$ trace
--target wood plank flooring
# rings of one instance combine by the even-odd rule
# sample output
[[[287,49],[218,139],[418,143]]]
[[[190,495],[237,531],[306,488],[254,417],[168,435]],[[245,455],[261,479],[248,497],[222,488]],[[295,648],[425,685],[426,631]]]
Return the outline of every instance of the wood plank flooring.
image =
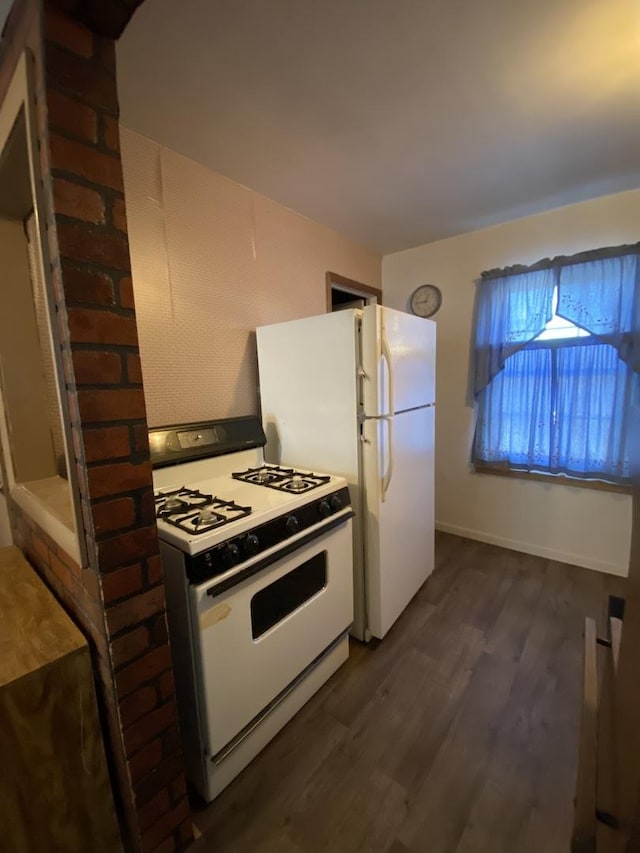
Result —
[[[436,570],[384,640],[365,646],[353,641],[349,660],[260,755],[208,808],[194,806],[194,822],[204,836],[191,848],[196,853],[568,853],[578,741],[584,615],[594,615],[603,631],[608,593],[624,595],[624,580],[444,534],[436,535]]]

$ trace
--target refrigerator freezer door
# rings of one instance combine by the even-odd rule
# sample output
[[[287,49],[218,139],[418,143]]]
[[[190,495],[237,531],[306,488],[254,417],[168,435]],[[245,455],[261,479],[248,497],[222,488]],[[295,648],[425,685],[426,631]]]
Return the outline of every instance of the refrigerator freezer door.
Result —
[[[433,569],[434,561],[434,439],[435,407],[427,406],[402,413],[392,418],[366,419],[363,424],[363,469],[365,485],[366,515],[365,557],[366,597],[368,628],[373,636],[380,638],[386,634]]]
[[[396,413],[435,402],[435,348],[436,326],[433,321],[377,305],[364,307],[361,331],[362,347],[362,364],[365,374],[363,381],[363,403],[365,416],[372,417]]]
[[[315,467],[324,472],[341,475],[352,481],[357,480],[358,466],[357,388],[357,354],[356,313],[351,310],[257,328],[257,342],[262,419],[267,439],[266,453],[269,461],[307,468]]]

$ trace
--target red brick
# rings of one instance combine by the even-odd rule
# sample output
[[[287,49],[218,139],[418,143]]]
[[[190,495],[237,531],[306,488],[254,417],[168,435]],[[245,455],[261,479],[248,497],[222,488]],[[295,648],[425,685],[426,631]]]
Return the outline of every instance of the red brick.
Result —
[[[161,699],[165,701],[174,695],[174,683],[172,670],[169,670],[163,674],[158,681],[158,687]]]
[[[73,95],[98,110],[105,110],[115,117],[118,113],[118,104],[116,82],[114,76],[96,64],[85,60],[49,43],[45,50],[46,69],[48,85],[67,93]]]
[[[141,507],[141,521],[145,524],[151,524],[155,523],[156,515],[154,495],[151,489],[142,494],[140,501]],[[158,583],[162,576],[160,567],[159,566],[152,569],[150,576],[155,575],[159,575]],[[153,585],[154,581],[149,580],[150,585]]]
[[[145,853],[153,853],[161,842],[171,833],[186,819],[190,818],[190,811],[187,799],[183,799],[173,810],[164,814],[161,819],[146,830],[142,837],[142,848]],[[168,851],[174,848],[167,848]]]
[[[104,145],[115,152],[120,152],[119,125],[118,120],[110,116],[104,115]]]
[[[182,754],[182,746],[177,723],[176,723],[165,731],[162,736],[163,748],[163,755],[167,757],[177,753]]]
[[[104,625],[102,603],[98,581],[96,573],[93,569],[89,568],[82,571],[82,579],[83,585],[90,599],[95,602],[100,602],[100,615],[102,624],[102,628],[104,631]]]
[[[45,4],[45,37],[47,41],[52,41],[83,58],[90,58],[93,54],[93,36],[91,31],[49,4]]]
[[[150,773],[160,761],[162,756],[162,742],[158,739],[139,751],[128,763],[131,776],[134,782],[139,781]]]
[[[165,787],[150,801],[138,810],[138,823],[141,830],[143,831],[160,818],[165,812],[169,811],[170,805],[169,792]]]
[[[153,622],[152,633],[153,638],[156,645],[168,643],[168,631],[166,613],[163,612],[156,617]]]
[[[81,434],[84,442],[85,457],[87,462],[91,463],[107,459],[129,457],[131,453],[128,428],[123,426],[87,429]],[[99,475],[95,478],[100,480]]]
[[[126,359],[127,375],[128,382],[132,384],[142,384],[143,379],[140,358],[138,354],[128,354]]]
[[[131,627],[164,610],[165,604],[164,588],[159,586],[128,599],[121,603],[107,609],[106,614],[109,631],[113,636],[125,628]]]
[[[147,584],[150,586],[154,586],[163,581],[163,573],[161,560],[158,554],[147,559]],[[153,498],[153,493],[149,491],[150,496]]]
[[[100,564],[102,571],[108,571],[116,567],[157,554],[158,550],[157,528],[155,524],[147,527],[140,527],[112,538],[101,541],[98,545]]]
[[[143,718],[125,728],[123,733],[127,754],[132,755],[155,737],[170,727],[177,729],[175,704],[171,702],[145,714]]]
[[[87,474],[90,494],[93,500],[127,492],[149,486],[151,482],[151,468],[150,463],[146,461],[138,464],[133,464],[126,462],[96,466],[88,469]]]
[[[126,667],[116,674],[116,683],[119,695],[123,697],[157,676],[171,666],[170,651],[168,645],[164,645],[149,652]]]
[[[35,534],[32,537],[32,542],[33,550],[39,560],[45,563],[49,563],[49,550],[47,545],[39,535]]]
[[[99,535],[132,526],[136,519],[136,509],[134,500],[129,497],[125,497],[103,503],[99,503],[93,504],[92,511],[94,527],[97,536]]]
[[[132,280],[130,276],[126,276],[121,279],[119,285],[120,303],[123,307],[133,309],[135,308],[134,295]]]
[[[145,399],[142,389],[119,388],[112,390],[78,390],[78,402],[81,419],[85,422],[97,422],[145,418]]]
[[[61,257],[75,261],[95,263],[116,270],[128,270],[130,267],[128,242],[125,236],[119,232],[98,226],[85,225],[78,222],[57,221],[58,246]]]
[[[97,46],[100,59],[103,66],[112,74],[116,74],[116,62],[115,41],[110,38],[102,37],[97,39]],[[139,0],[135,0],[135,5],[139,5]]]
[[[134,564],[122,568],[102,575],[102,587],[105,604],[110,604],[118,600],[139,592],[142,587],[142,573],[140,564]]]
[[[184,820],[180,826],[179,831],[179,837],[181,842],[185,847],[189,845],[193,840],[194,836],[193,829],[193,823],[190,817],[188,819]]]
[[[176,802],[184,796],[186,795],[186,785],[184,775],[180,774],[171,784],[171,795],[174,802]]]
[[[149,454],[148,431],[145,423],[133,426],[133,435],[134,449],[136,453],[142,453]]]
[[[93,143],[97,143],[97,114],[93,109],[53,89],[48,89],[47,95],[48,120],[51,128],[59,130],[83,140]]]
[[[74,302],[105,305],[111,305],[115,304],[114,288],[112,279],[105,274],[90,270],[76,267],[64,260],[62,267],[62,278],[65,297],[67,303]]]
[[[80,575],[82,569],[75,559],[62,548],[59,544],[49,537],[48,538],[50,547],[59,558],[75,575]]]
[[[135,318],[122,315],[103,310],[79,308],[69,308],[67,314],[70,340],[75,343],[89,343],[113,345],[137,346],[137,330]]]
[[[139,807],[146,803],[162,789],[170,785],[177,776],[183,774],[184,764],[183,756],[180,752],[168,758],[163,758],[161,762],[156,766],[152,775],[135,783],[133,787],[137,803]]]
[[[73,370],[76,384],[80,385],[89,384],[93,385],[102,384],[119,384],[122,377],[122,362],[119,354],[114,352],[87,350],[74,350],[72,356]]]
[[[169,836],[151,851],[151,853],[176,853],[177,847],[175,839],[173,836]]]
[[[72,173],[78,175],[95,184],[124,192],[121,161],[119,157],[99,151],[92,147],[79,141],[69,139],[56,133],[50,133],[50,143],[51,169]]]
[[[141,626],[113,641],[111,649],[114,667],[119,667],[139,656],[148,648],[149,642],[149,631],[145,626]]]
[[[103,197],[94,190],[71,182],[61,178],[53,178],[53,194],[56,213],[75,218],[90,223],[99,224],[104,222],[105,207]]]
[[[74,582],[72,579],[72,574],[68,567],[53,553],[49,551],[49,558],[48,563],[51,570],[62,584],[70,591],[74,586]]]
[[[113,203],[112,213],[114,226],[119,230],[127,234],[127,222],[125,204],[124,199],[116,198]]]
[[[147,685],[137,690],[124,699],[119,706],[122,727],[125,728],[131,725],[137,720],[151,712],[157,706],[157,695],[154,687]]]

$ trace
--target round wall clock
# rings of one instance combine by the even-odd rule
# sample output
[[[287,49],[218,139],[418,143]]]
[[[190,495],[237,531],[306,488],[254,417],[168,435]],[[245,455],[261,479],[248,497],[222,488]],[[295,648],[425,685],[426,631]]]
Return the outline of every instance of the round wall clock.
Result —
[[[418,316],[425,318],[433,316],[438,311],[441,306],[442,300],[442,294],[440,290],[436,285],[426,284],[418,287],[411,295],[409,305],[411,312]]]

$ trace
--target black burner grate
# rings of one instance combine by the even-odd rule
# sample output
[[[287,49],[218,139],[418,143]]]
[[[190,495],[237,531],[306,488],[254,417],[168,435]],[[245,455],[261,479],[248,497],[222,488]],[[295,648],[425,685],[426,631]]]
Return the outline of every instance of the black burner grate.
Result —
[[[318,475],[311,472],[301,472],[293,468],[285,468],[278,466],[262,466],[258,468],[249,468],[245,471],[233,473],[232,477],[238,480],[264,486],[278,490],[297,494],[312,490],[330,481],[330,475]]]
[[[204,533],[251,514],[253,508],[249,506],[242,506],[233,501],[224,500],[212,495],[204,494],[197,490],[182,487],[172,491],[160,491],[155,493],[156,516],[188,533],[199,534]]]

